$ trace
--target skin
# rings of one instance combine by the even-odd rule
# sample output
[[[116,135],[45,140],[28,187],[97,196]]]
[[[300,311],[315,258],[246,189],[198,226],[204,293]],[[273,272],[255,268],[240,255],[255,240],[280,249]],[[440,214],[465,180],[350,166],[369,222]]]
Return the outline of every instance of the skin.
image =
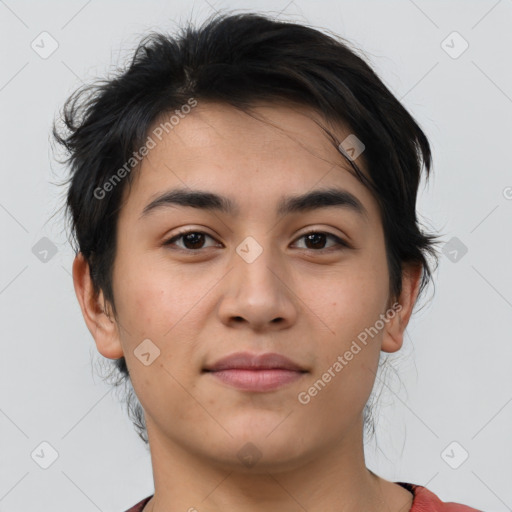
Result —
[[[267,123],[225,105],[202,102],[149,152],[135,175],[131,189],[127,186],[119,219],[113,281],[117,318],[104,309],[104,294],[94,295],[86,261],[79,252],[73,264],[74,286],[85,320],[100,353],[109,359],[125,356],[135,391],[145,411],[156,493],[144,509],[149,512],[200,511],[339,511],[384,510],[406,512],[412,505],[411,492],[370,472],[365,466],[363,446],[363,409],[373,388],[380,352],[398,351],[418,293],[421,267],[405,266],[401,297],[391,297],[382,225],[376,201],[313,120],[323,120],[311,109],[287,104],[258,105],[253,112],[266,117]],[[309,371],[296,381],[270,392],[249,392],[236,389],[201,371],[206,365],[237,351],[282,353]],[[346,189],[360,200],[367,212],[365,217],[347,208],[331,207],[278,217],[275,211],[279,198],[329,186]],[[159,194],[177,186],[214,192],[233,199],[240,211],[235,215],[180,206],[162,207],[141,218],[142,209]],[[356,356],[306,406],[297,400],[298,393],[306,390],[328,370],[364,329],[374,325],[396,300],[402,308]],[[264,251],[250,264],[235,251],[248,235],[254,238]],[[161,353],[148,367],[133,353],[144,339],[150,339]],[[248,441],[255,445],[261,458],[250,468],[236,455]],[[171,246],[163,243],[187,228],[208,234],[198,241],[179,239]],[[337,248],[330,236],[312,244],[303,236],[311,232],[333,234],[351,246]],[[340,141],[351,132],[344,127],[335,126]]]

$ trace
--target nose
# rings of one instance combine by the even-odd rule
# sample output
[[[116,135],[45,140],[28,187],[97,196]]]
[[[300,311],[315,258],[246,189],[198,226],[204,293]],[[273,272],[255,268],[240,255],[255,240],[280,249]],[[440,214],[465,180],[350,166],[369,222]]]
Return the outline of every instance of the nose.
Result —
[[[218,314],[222,322],[229,327],[243,327],[258,331],[278,330],[288,328],[295,323],[298,315],[298,305],[300,301],[294,292],[291,277],[275,252],[266,247],[257,258],[252,261],[241,256],[242,252],[233,254],[231,270],[223,281],[221,291],[222,295],[218,309]]]

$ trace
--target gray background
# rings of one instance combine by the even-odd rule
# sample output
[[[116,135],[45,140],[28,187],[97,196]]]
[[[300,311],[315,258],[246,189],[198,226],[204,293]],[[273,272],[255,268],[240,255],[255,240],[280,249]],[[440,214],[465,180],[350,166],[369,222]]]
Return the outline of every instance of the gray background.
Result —
[[[199,21],[218,9],[257,10],[334,31],[362,48],[377,73],[418,120],[434,147],[434,177],[421,191],[418,209],[426,227],[442,231],[446,245],[437,274],[434,299],[431,287],[411,322],[403,349],[394,360],[400,378],[386,377],[382,393],[377,439],[366,447],[368,466],[386,479],[423,484],[446,501],[459,501],[487,511],[512,511],[512,345],[511,341],[512,279],[510,268],[512,249],[512,173],[510,161],[512,114],[512,0],[490,1],[292,1],[109,1],[36,2],[0,0],[0,132],[1,156],[0,221],[2,240],[0,255],[0,305],[2,340],[0,363],[0,511],[122,511],[154,491],[149,455],[134,431],[121,403],[93,369],[100,357],[81,315],[70,275],[73,253],[67,242],[61,214],[53,215],[62,203],[64,191],[53,184],[66,176],[63,167],[54,161],[49,145],[50,124],[68,95],[84,81],[107,74],[126,61],[139,38],[149,29],[173,31],[176,25],[190,18]],[[39,467],[53,450],[40,443],[47,441],[59,456],[47,470]],[[40,34],[46,30],[59,45],[46,59],[52,40]],[[468,459],[454,470],[461,460],[465,449]]]

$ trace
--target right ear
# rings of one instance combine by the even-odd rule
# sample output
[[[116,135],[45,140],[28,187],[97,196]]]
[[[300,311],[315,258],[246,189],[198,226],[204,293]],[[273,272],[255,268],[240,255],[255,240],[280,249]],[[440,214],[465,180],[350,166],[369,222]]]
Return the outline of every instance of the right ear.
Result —
[[[112,314],[108,314],[103,307],[105,303],[104,296],[102,291],[98,294],[95,293],[91,277],[88,263],[80,251],[76,256],[73,263],[73,280],[75,292],[80,305],[83,316],[87,326],[95,341],[98,351],[105,357],[111,359],[119,359],[124,355],[120,341],[118,326]]]

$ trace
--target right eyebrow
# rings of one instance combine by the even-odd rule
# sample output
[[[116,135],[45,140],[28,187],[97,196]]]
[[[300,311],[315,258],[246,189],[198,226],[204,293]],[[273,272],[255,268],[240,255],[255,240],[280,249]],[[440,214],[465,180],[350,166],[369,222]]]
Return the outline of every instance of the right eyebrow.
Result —
[[[234,215],[239,213],[239,209],[235,202],[228,198],[208,191],[191,191],[187,189],[178,188],[167,191],[156,197],[155,199],[145,206],[139,218],[147,216],[150,212],[160,208],[174,205],[197,208],[213,211],[217,211]]]

